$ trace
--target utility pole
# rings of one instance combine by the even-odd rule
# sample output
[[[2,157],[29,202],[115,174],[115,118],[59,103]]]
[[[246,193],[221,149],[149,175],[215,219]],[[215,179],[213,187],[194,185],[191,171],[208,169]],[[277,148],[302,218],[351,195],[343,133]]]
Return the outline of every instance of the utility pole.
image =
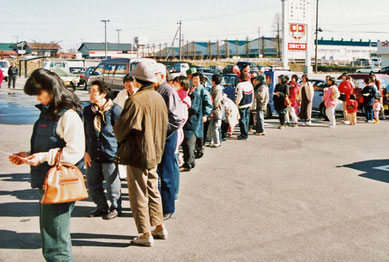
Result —
[[[258,58],[260,59],[261,58],[260,51],[260,27],[258,27]]]
[[[180,20],[178,24],[179,24],[179,59],[181,62],[182,56],[182,21]]]
[[[105,59],[107,59],[107,22],[110,22],[110,20],[101,20],[101,23],[102,21],[105,25]]]
[[[120,44],[120,31],[122,31],[122,29],[116,29],[116,30],[118,34],[118,44]]]
[[[318,12],[319,0],[317,0],[316,7],[316,33],[315,50],[315,73],[317,73],[318,68],[317,64],[318,42],[318,33],[319,29],[318,24]]]

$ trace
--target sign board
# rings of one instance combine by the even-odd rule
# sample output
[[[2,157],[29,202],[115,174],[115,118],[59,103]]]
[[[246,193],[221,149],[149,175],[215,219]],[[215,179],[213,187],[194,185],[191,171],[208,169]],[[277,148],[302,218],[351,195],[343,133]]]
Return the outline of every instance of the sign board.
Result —
[[[307,50],[307,38],[306,25],[304,24],[291,24],[290,23],[289,28],[288,51],[289,50]]]
[[[378,41],[377,44],[377,53],[375,54],[380,55],[389,55],[389,41]]]

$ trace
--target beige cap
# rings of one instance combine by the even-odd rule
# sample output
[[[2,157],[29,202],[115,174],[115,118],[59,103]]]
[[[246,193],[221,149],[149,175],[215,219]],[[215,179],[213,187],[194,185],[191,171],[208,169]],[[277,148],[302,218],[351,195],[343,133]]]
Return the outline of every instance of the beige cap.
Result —
[[[164,74],[165,76],[166,74],[166,67],[165,65],[161,63],[157,63],[156,65],[156,69],[155,74],[160,73]]]
[[[130,72],[130,75],[135,78],[143,81],[152,82],[157,82],[157,79],[155,75],[156,69],[156,63],[151,61],[140,61],[136,66],[134,70]]]

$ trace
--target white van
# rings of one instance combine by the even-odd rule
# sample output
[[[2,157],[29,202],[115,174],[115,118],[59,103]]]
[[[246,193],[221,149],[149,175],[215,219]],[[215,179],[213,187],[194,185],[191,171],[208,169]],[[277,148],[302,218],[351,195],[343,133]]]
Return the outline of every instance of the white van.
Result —
[[[69,66],[67,61],[63,60],[46,60],[43,65],[43,69],[51,70],[54,69],[62,69],[64,72],[69,73]]]
[[[8,70],[10,66],[10,65],[9,61],[5,60],[0,60],[0,70],[4,71],[3,72],[5,82],[6,81],[8,81]]]

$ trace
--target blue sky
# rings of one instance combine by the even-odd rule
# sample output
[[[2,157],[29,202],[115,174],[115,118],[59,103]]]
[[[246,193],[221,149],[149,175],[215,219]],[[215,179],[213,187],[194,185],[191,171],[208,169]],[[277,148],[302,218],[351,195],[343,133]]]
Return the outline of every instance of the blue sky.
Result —
[[[112,0],[108,1],[96,0],[35,0],[31,1],[15,0],[1,0],[1,27],[0,42],[15,42],[17,38],[21,40],[43,42],[57,41],[65,51],[70,48],[79,48],[81,41],[98,42],[104,42],[104,24],[99,20],[110,19],[108,26],[108,41],[116,43],[118,38],[116,29],[122,29],[120,36],[120,42],[130,42],[136,36],[146,36],[150,44],[171,43],[172,39],[177,28],[177,22],[181,19],[183,23],[184,40],[213,41],[220,39],[245,39],[247,35],[251,39],[257,38],[259,26],[262,34],[269,37],[274,35],[272,27],[275,14],[281,12],[281,0],[275,0],[198,0],[194,1],[182,0],[162,0],[158,1],[144,0],[140,1],[128,0]],[[352,0],[320,0],[320,20],[319,25],[324,31],[318,36],[328,38],[343,39],[384,40],[389,39],[389,0],[358,1]]]

